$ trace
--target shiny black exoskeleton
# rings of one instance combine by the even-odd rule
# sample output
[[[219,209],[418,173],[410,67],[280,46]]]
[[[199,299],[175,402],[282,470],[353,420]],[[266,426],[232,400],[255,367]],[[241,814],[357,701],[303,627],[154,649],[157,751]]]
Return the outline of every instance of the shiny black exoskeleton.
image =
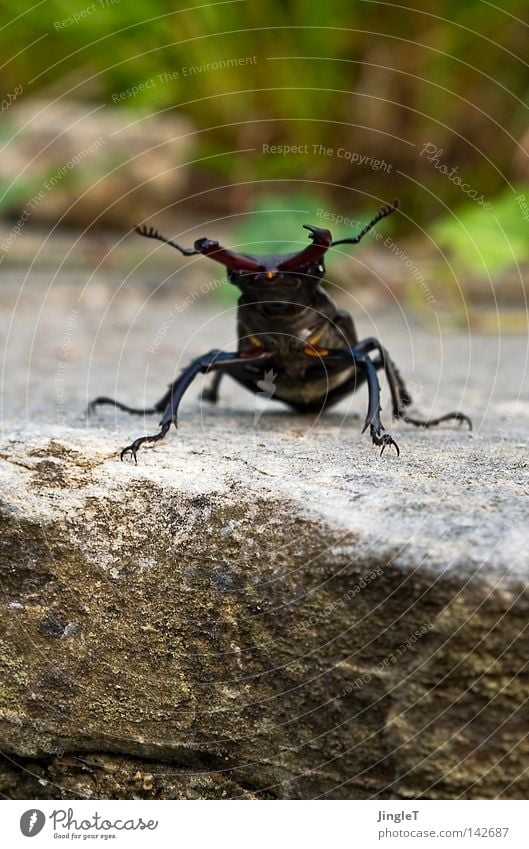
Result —
[[[365,382],[368,389],[368,409],[363,432],[369,428],[372,442],[383,450],[390,444],[400,453],[396,441],[385,431],[380,418],[380,392],[377,371],[383,369],[389,385],[394,417],[414,425],[428,428],[450,419],[464,421],[472,428],[470,419],[461,412],[451,412],[434,419],[422,419],[409,416],[406,409],[413,403],[397,368],[380,342],[373,338],[358,340],[351,315],[337,308],[320,283],[325,271],[323,257],[330,247],[340,244],[357,244],[375,224],[398,208],[397,201],[383,209],[355,237],[334,241],[328,230],[307,225],[312,243],[300,252],[285,255],[261,256],[235,253],[206,238],[196,240],[193,249],[185,249],[150,228],[137,228],[138,234],[167,243],[186,256],[202,254],[226,266],[229,280],[241,290],[238,308],[238,349],[235,353],[213,350],[191,362],[171,385],[163,397],[151,408],[133,408],[107,397],[97,397],[89,406],[92,411],[98,404],[109,404],[133,414],[161,413],[160,430],[156,434],[139,437],[121,451],[121,460],[129,453],[137,460],[137,451],[143,443],[160,441],[177,421],[178,408],[185,391],[199,373],[214,372],[213,381],[202,397],[217,402],[220,381],[226,373],[250,391],[260,393],[269,375],[273,375],[273,397],[300,412],[322,410],[355,391]]]

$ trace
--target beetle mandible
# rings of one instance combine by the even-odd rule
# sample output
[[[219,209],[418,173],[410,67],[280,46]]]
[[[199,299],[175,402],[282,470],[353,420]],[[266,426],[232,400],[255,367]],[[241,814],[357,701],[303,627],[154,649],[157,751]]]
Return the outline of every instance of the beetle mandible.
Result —
[[[138,437],[121,451],[121,460],[129,453],[137,463],[137,450],[145,443],[157,442],[165,437],[172,423],[176,428],[178,409],[183,395],[199,373],[214,372],[212,383],[202,396],[207,400],[216,403],[221,379],[226,374],[254,393],[259,392],[267,373],[274,373],[274,399],[285,403],[298,412],[319,411],[334,404],[366,383],[368,390],[368,409],[362,433],[369,429],[373,444],[381,447],[381,455],[389,444],[400,454],[398,445],[382,424],[378,371],[383,369],[390,389],[393,418],[427,429],[449,419],[466,422],[472,430],[470,418],[457,410],[436,418],[424,419],[409,416],[407,411],[412,399],[398,370],[384,347],[374,338],[358,339],[352,318],[347,312],[338,309],[321,285],[325,271],[324,256],[329,248],[342,244],[357,244],[378,222],[399,208],[398,200],[384,207],[356,236],[333,241],[329,230],[307,225],[312,243],[299,252],[283,255],[258,256],[233,252],[206,238],[196,240],[193,249],[183,248],[151,227],[137,227],[136,232],[143,236],[164,242],[187,256],[202,254],[226,266],[229,281],[240,289],[237,318],[238,348],[236,352],[213,350],[193,360],[170,386],[164,396],[150,408],[133,408],[103,395],[90,402],[89,411],[101,404],[108,404],[132,414],[162,414],[159,433]]]

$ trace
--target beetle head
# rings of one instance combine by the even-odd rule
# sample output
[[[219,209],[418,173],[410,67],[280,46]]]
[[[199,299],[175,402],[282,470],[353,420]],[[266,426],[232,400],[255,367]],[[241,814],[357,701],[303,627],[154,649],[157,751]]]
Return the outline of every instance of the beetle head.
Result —
[[[330,231],[309,225],[304,225],[309,232],[312,243],[300,251],[291,254],[260,256],[234,252],[219,245],[218,241],[202,238],[195,241],[193,249],[183,248],[171,240],[159,234],[154,228],[139,227],[135,230],[141,235],[161,241],[172,246],[186,256],[200,254],[208,257],[222,264],[227,268],[229,280],[243,291],[249,291],[258,298],[278,298],[286,296],[295,289],[305,291],[309,297],[312,289],[311,283],[316,285],[324,274],[324,255],[331,246],[341,244],[357,244],[373,227],[380,220],[395,211],[399,205],[397,200],[391,204],[381,208],[375,217],[355,236],[333,241]]]
[[[305,225],[310,232],[311,244],[301,251],[289,254],[260,256],[234,253],[219,246],[217,242],[202,239],[195,242],[195,249],[200,253],[226,265],[229,280],[243,291],[250,290],[257,295],[260,290],[267,297],[275,290],[282,289],[287,293],[294,288],[300,288],[304,283],[309,289],[311,281],[318,282],[325,271],[323,259],[325,253],[331,245],[332,239],[330,231]]]

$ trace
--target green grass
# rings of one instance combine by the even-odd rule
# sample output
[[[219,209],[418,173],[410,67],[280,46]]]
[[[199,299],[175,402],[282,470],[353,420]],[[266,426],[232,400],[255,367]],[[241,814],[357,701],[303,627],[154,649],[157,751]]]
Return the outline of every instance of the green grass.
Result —
[[[514,194],[510,189],[492,199],[493,210],[487,212],[475,204],[468,203],[437,221],[432,230],[432,235],[443,249],[449,252],[452,262],[465,272],[471,272],[477,277],[500,274],[529,261],[529,222],[524,220],[522,211],[516,200],[517,195],[524,194],[529,198],[529,188],[520,186]]]

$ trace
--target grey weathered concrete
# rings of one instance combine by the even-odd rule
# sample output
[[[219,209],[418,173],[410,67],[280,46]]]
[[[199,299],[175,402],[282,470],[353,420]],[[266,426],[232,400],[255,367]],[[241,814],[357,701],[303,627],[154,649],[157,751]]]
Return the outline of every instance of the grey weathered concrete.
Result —
[[[295,416],[268,401],[265,408],[226,380],[218,409],[201,404],[196,386],[182,408],[180,428],[155,448],[141,452],[139,466],[118,462],[117,449],[157,424],[105,410],[88,423],[82,413],[87,398],[104,392],[134,403],[154,400],[187,359],[211,347],[233,348],[233,308],[197,300],[188,308],[170,283],[159,289],[106,276],[88,280],[81,270],[67,279],[37,276],[20,292],[20,277],[5,280],[2,327],[12,323],[3,361],[3,429],[0,445],[2,588],[1,746],[20,766],[5,765],[0,791],[12,796],[297,797],[519,797],[527,795],[527,636],[529,399],[525,367],[528,340],[429,333],[407,324],[399,307],[380,315],[355,305],[361,334],[381,337],[395,358],[425,413],[460,407],[474,417],[475,432],[448,427],[425,433],[402,425],[392,429],[401,447],[400,460],[388,451],[381,459],[360,431],[366,400],[364,391],[325,416]]]

